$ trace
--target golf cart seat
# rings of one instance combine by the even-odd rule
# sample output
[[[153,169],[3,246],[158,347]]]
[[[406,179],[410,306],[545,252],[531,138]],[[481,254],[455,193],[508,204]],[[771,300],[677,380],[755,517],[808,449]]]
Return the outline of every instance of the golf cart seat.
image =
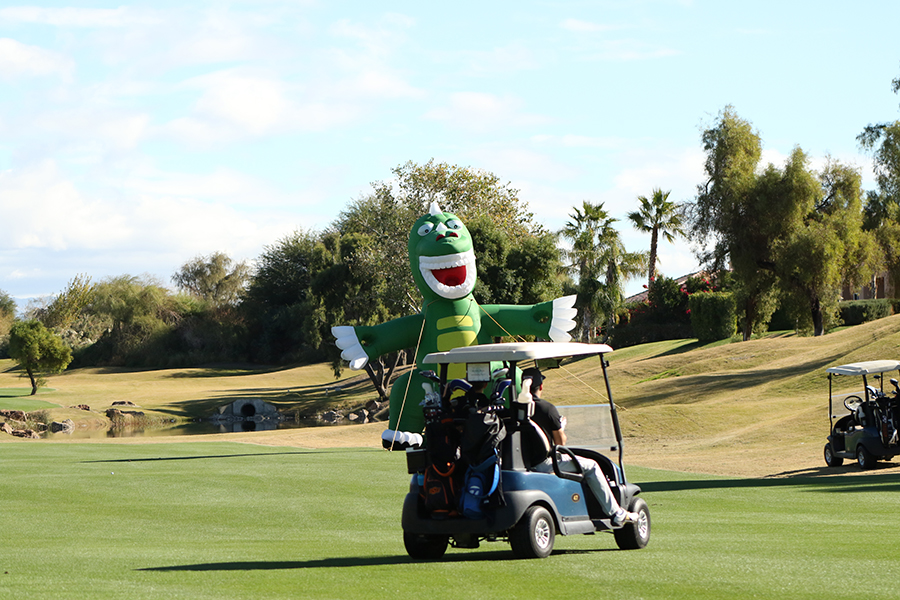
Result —
[[[526,468],[530,469],[543,462],[550,456],[552,446],[545,432],[539,425],[529,418],[520,422],[521,441],[523,460]]]

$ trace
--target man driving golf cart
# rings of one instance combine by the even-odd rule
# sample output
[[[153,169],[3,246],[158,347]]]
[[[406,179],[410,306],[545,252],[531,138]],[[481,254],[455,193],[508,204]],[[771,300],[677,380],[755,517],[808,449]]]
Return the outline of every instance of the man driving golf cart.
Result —
[[[614,404],[611,399],[603,354],[612,350],[607,345],[567,343],[514,343],[470,346],[428,355],[424,361],[438,365],[441,375],[429,374],[438,388],[423,402],[426,421],[426,448],[407,450],[409,472],[413,475],[403,508],[402,524],[406,549],[413,558],[440,558],[449,544],[459,548],[477,548],[481,541],[508,540],[516,557],[546,557],[552,552],[555,535],[592,534],[598,531],[612,531],[620,548],[643,548],[649,540],[650,516],[646,503],[638,497],[641,488],[626,481],[622,464],[622,441]],[[534,421],[535,404],[528,387],[519,392],[523,363],[594,355],[601,358],[608,402],[590,406],[590,412],[604,416],[614,437],[601,440],[591,448],[557,445],[552,452],[541,429]],[[459,407],[471,385],[467,380],[447,380],[449,364],[465,364],[482,372],[501,373],[485,390],[486,405],[479,407]],[[592,493],[583,463],[594,462],[604,477],[615,504],[613,510],[605,510]],[[618,465],[596,449],[605,443],[604,450],[618,451]],[[479,439],[483,444],[477,453],[472,451],[471,440]],[[538,466],[548,460],[549,469],[542,473]],[[627,517],[617,510],[619,506],[629,513]],[[566,462],[572,468],[560,468]]]

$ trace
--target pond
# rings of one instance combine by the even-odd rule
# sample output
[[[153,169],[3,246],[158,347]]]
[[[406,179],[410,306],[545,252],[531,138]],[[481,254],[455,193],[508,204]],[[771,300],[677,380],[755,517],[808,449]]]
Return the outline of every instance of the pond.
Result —
[[[190,421],[173,421],[152,426],[115,427],[108,429],[77,429],[73,431],[52,433],[48,430],[40,435],[44,439],[96,439],[113,438],[187,436],[194,435],[264,431],[301,428],[334,426],[334,424],[318,419],[250,419],[225,421],[221,420],[199,419]]]

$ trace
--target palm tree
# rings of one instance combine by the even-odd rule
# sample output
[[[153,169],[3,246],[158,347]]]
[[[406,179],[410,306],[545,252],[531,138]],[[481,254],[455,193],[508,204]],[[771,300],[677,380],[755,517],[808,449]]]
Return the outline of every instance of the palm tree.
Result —
[[[640,210],[629,213],[627,217],[636,229],[642,232],[651,234],[651,242],[649,254],[648,284],[654,280],[656,273],[656,265],[658,261],[658,242],[660,234],[670,243],[674,242],[676,236],[684,236],[682,214],[679,205],[667,199],[672,191],[663,192],[660,188],[654,188],[650,199],[644,196],[637,197],[641,204]]]
[[[648,256],[646,252],[627,252],[618,231],[612,227],[613,219],[609,219],[603,226],[598,236],[598,246],[602,249],[600,261],[604,268],[605,276],[599,296],[599,305],[606,318],[607,327],[604,342],[606,342],[612,331],[618,309],[624,302],[623,284],[627,280],[640,275],[647,268]]]
[[[625,250],[618,231],[612,225],[618,220],[611,217],[601,203],[594,205],[585,200],[581,209],[576,208],[569,221],[560,233],[562,237],[572,242],[572,249],[565,252],[565,256],[570,262],[570,269],[578,278],[578,301],[582,316],[582,341],[590,342],[599,315],[605,315],[609,329],[614,322],[616,312],[623,300],[622,286],[625,280],[641,273],[646,266],[647,256],[642,253],[630,253]]]
[[[600,311],[598,300],[600,266],[598,249],[595,240],[602,223],[610,218],[602,203],[594,205],[584,200],[582,209],[575,208],[575,212],[569,215],[571,219],[559,234],[573,243],[571,250],[564,251],[564,256],[569,262],[569,269],[578,279],[578,304],[581,309],[582,322],[581,327],[582,340],[586,342],[590,341],[596,314]]]

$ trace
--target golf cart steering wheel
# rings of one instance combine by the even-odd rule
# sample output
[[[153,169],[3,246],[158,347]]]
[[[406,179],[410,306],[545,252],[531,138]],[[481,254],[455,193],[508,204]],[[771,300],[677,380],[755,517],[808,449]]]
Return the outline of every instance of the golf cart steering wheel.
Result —
[[[863,400],[858,396],[854,395],[850,395],[845,398],[843,403],[846,409],[852,413],[855,413],[858,408],[863,404]]]

